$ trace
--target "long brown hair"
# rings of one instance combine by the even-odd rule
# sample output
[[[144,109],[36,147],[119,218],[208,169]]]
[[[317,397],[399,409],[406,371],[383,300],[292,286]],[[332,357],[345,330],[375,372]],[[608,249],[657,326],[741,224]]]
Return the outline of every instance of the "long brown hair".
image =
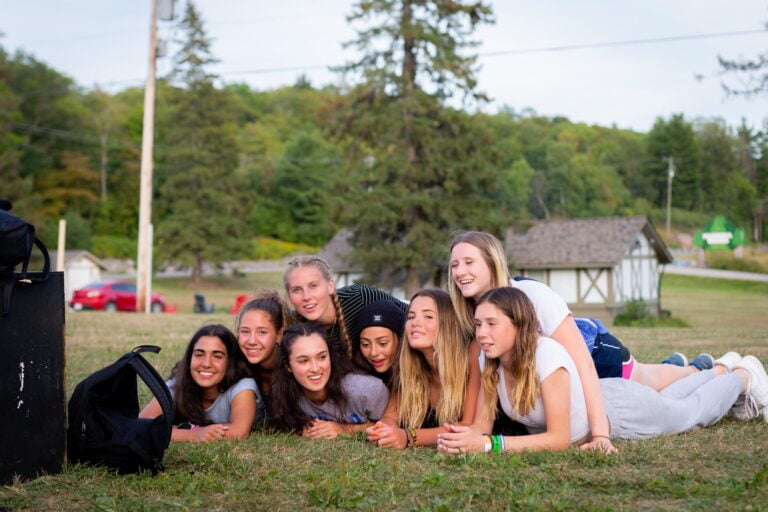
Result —
[[[434,343],[434,351],[440,382],[442,388],[436,409],[437,417],[439,423],[460,421],[462,415],[466,392],[469,371],[468,348],[457,317],[449,296],[444,290],[428,289],[416,293],[411,299],[411,305],[417,297],[429,297],[436,303],[438,327]],[[421,428],[430,406],[429,399],[432,380],[432,371],[431,366],[422,352],[410,347],[406,332],[405,341],[401,344],[397,384],[397,394],[399,398],[399,420],[401,425],[412,428]]]
[[[293,258],[288,264],[288,268],[283,275],[283,281],[286,292],[289,293],[289,279],[291,274],[295,269],[308,266],[317,269],[327,282],[332,281],[332,276],[329,264],[322,258],[318,256],[308,255]],[[353,354],[351,338],[348,331],[343,311],[340,304],[338,295],[335,290],[331,295],[332,304],[335,310],[336,322],[339,327],[341,337],[345,353],[350,360]]]
[[[190,367],[191,359],[196,343],[204,336],[210,336],[217,337],[225,346],[227,354],[227,362],[224,377],[217,388],[220,393],[224,392],[248,374],[243,357],[239,349],[236,336],[226,327],[219,324],[202,326],[193,336],[188,344],[183,357],[172,370],[171,377],[175,380],[173,397],[174,407],[174,423],[188,422],[198,425],[207,425],[211,423],[203,406],[203,390],[192,378]]]
[[[279,352],[279,357],[272,389],[272,396],[269,402],[271,421],[277,429],[290,432],[299,433],[313,420],[300,408],[300,402],[305,393],[290,370],[290,357],[293,345],[298,338],[316,334],[324,340],[328,349],[331,367],[330,377],[326,385],[327,401],[333,401],[341,411],[345,409],[347,401],[342,385],[343,378],[352,371],[350,362],[331,345],[328,341],[325,328],[318,324],[310,323],[298,323],[287,328],[280,343]]]
[[[491,287],[495,288],[509,285],[509,276],[506,257],[502,243],[493,235],[485,232],[475,231],[465,231],[454,236],[450,243],[449,254],[459,243],[467,243],[479,249],[484,261],[491,271],[492,279]],[[449,259],[448,270],[448,287],[449,293],[463,330],[470,340],[474,337],[474,315],[475,301],[470,297],[464,297],[453,279],[453,271]]]
[[[538,378],[535,367],[535,355],[539,336],[537,317],[532,303],[525,293],[512,287],[500,287],[486,292],[479,300],[477,305],[488,303],[495,305],[503,314],[509,318],[516,329],[515,339],[511,349],[510,372],[513,377],[511,402],[520,415],[526,415],[534,405],[539,392]],[[485,413],[487,418],[496,418],[500,360],[486,358],[482,378],[482,385],[485,401]]]

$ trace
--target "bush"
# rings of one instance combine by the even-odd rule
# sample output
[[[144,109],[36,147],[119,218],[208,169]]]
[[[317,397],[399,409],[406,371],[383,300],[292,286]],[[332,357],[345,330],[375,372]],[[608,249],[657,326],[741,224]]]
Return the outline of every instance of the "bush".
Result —
[[[678,318],[674,318],[668,313],[657,317],[649,312],[646,303],[638,299],[625,302],[625,311],[614,318],[614,326],[639,327],[691,327],[683,320]]]
[[[92,237],[92,241],[93,253],[97,256],[103,258],[136,259],[137,255],[137,240],[132,238],[108,235],[98,235]]]
[[[267,237],[256,237],[253,241],[253,245],[252,258],[259,260],[276,260],[293,254],[302,253],[308,253],[310,254],[319,252],[319,248],[303,244],[295,243]]]
[[[735,258],[731,252],[723,252],[721,253],[707,253],[706,258],[708,267],[715,269],[760,273],[768,273],[768,263],[746,256],[742,258]]]

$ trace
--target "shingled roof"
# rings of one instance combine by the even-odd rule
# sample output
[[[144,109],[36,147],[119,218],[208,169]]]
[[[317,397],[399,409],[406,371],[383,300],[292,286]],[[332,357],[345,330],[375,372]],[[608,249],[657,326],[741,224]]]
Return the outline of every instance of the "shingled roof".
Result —
[[[353,250],[349,242],[353,232],[348,228],[343,228],[336,233],[330,241],[326,244],[318,255],[324,259],[334,271],[341,272],[360,272],[359,265],[355,265],[351,264],[350,259]]]
[[[664,264],[672,262],[672,256],[649,219],[644,216],[627,217],[552,220],[539,222],[526,233],[508,235],[506,241],[506,250],[509,261],[514,268],[559,267],[582,266],[592,267],[601,266],[614,266],[631,249],[636,237],[643,232],[655,251],[660,263]]]

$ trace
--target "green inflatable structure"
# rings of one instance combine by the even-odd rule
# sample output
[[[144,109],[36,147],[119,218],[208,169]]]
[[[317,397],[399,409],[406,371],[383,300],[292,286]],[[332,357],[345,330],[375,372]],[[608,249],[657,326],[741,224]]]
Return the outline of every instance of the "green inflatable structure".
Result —
[[[717,215],[704,230],[695,233],[694,244],[706,250],[732,250],[739,246],[746,245],[747,242],[745,230],[736,226],[722,215]]]

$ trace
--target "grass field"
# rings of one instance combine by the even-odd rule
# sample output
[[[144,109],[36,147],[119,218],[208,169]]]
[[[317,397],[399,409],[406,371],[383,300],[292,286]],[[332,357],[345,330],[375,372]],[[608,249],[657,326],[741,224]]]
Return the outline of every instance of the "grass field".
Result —
[[[448,459],[425,447],[403,452],[374,449],[359,436],[336,441],[312,441],[280,434],[256,433],[247,441],[212,444],[174,444],[166,453],[166,471],[155,478],[148,475],[116,476],[95,468],[70,466],[64,473],[0,488],[0,509],[111,510],[273,510],[355,509],[372,510],[696,510],[768,510],[768,422],[740,422],[728,417],[714,427],[683,435],[642,442],[616,442],[621,454],[611,457],[571,450],[559,454],[534,453],[494,456],[480,455]],[[690,324],[690,328],[617,328],[613,331],[628,344],[640,361],[656,362],[675,349],[693,356],[704,350],[718,355],[728,349],[754,354],[768,362],[768,285],[672,276],[663,277],[663,307]],[[85,313],[67,315],[67,389],[71,391],[79,380],[139,344],[149,343],[163,346],[162,354],[148,356],[163,374],[167,372],[194,330],[203,323],[214,321],[232,325],[232,317],[222,313],[205,316],[182,313],[163,315]],[[219,283],[205,292],[212,302],[225,301],[252,286],[278,286],[279,276],[268,275],[245,284]],[[183,281],[155,283],[156,288],[178,302],[192,293]]]

